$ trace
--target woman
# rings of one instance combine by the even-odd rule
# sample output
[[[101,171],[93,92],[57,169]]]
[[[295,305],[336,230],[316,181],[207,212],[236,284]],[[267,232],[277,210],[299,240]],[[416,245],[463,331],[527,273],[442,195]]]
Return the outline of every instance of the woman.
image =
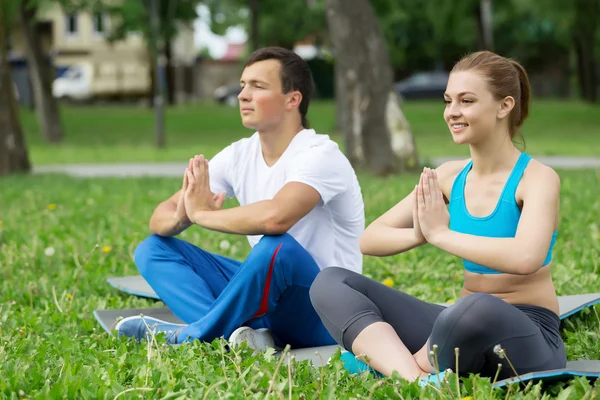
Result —
[[[558,302],[550,271],[559,218],[560,179],[553,170],[519,151],[512,141],[529,113],[530,86],[526,71],[518,62],[486,51],[470,54],[459,61],[452,70],[444,97],[445,103],[444,117],[455,143],[469,145],[471,159],[447,162],[434,170],[425,168],[414,191],[370,225],[361,237],[361,250],[365,255],[382,256],[397,254],[428,243],[462,259],[464,264],[464,283],[459,300],[448,308],[425,302],[345,269],[334,267],[323,269],[311,287],[311,301],[331,335],[348,351],[365,357],[371,367],[387,377],[396,371],[407,380],[423,379],[435,371],[432,364],[439,363],[439,370],[456,369],[455,348],[459,348],[458,374],[476,373],[493,378],[501,362],[500,380],[520,373],[566,367],[566,353],[559,332]],[[512,366],[497,354],[497,344],[504,350]],[[429,355],[436,348],[436,361]]]

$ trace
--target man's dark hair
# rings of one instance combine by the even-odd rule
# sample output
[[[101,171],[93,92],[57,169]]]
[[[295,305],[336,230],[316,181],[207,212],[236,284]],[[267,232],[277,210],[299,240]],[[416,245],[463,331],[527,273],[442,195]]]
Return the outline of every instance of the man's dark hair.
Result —
[[[299,106],[299,110],[304,128],[309,128],[309,123],[306,117],[308,110],[311,97],[314,91],[314,84],[311,71],[307,63],[298,55],[292,51],[281,47],[265,47],[255,51],[250,55],[245,64],[244,68],[260,61],[274,59],[279,61],[281,66],[280,75],[283,93],[287,93],[293,90],[298,90],[302,95],[302,100]]]

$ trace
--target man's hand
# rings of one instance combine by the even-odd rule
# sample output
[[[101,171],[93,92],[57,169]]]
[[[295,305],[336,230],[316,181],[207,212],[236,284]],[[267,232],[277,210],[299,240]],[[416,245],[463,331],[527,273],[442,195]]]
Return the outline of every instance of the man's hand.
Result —
[[[442,234],[449,230],[449,213],[443,198],[443,195],[438,183],[436,171],[426,168],[421,176],[421,180],[417,188],[417,212],[419,225],[425,239],[430,243],[434,243],[436,235]]]
[[[186,214],[190,221],[196,223],[196,213],[203,211],[215,211],[221,209],[225,200],[225,193],[223,192],[217,194],[213,194],[210,189],[210,183],[208,167],[208,161],[201,155],[190,159],[190,165],[186,170],[185,175],[187,182],[187,187],[183,195]]]
[[[184,173],[182,188],[180,194],[175,214],[175,220],[183,224],[187,225],[192,224],[186,212],[185,203],[185,193],[188,187],[188,177],[187,173]],[[192,158],[190,160],[188,168],[192,167]]]

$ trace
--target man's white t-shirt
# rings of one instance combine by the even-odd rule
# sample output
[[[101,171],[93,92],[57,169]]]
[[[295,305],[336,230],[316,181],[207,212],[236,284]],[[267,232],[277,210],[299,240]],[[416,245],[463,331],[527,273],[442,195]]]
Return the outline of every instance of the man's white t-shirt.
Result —
[[[313,129],[304,129],[296,135],[278,161],[270,167],[264,161],[258,133],[233,143],[216,155],[209,163],[210,186],[213,193],[225,192],[228,197],[236,197],[241,206],[261,201],[272,199],[288,182],[300,182],[311,186],[322,196],[317,206],[295,224],[288,232],[297,241],[311,254],[321,269],[332,266],[342,267],[362,273],[362,255],[359,248],[359,241],[365,226],[363,199],[357,177],[349,161],[340,150],[337,144],[326,135],[317,135]],[[247,237],[252,247],[261,239],[262,235],[252,235]]]

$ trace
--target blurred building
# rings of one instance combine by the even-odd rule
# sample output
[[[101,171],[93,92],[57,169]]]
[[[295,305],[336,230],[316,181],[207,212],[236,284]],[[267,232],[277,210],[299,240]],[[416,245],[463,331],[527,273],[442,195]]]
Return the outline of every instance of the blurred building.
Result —
[[[43,39],[44,49],[56,78],[64,78],[67,82],[61,93],[56,93],[57,97],[81,96],[98,97],[148,96],[152,88],[152,79],[151,56],[142,34],[134,32],[128,34],[123,40],[111,41],[107,40],[113,23],[111,16],[105,13],[80,12],[67,13],[55,2],[52,6],[44,8],[36,28]],[[30,92],[23,78],[26,69],[25,44],[19,28],[15,27],[11,33],[10,57],[13,68],[13,77],[20,93],[20,103],[27,106],[28,98],[22,95]],[[171,43],[173,66],[177,68],[192,67],[195,57],[193,27],[181,25],[178,34]],[[185,82],[178,80],[181,87],[177,88],[177,79],[175,79],[176,91],[185,92]]]

